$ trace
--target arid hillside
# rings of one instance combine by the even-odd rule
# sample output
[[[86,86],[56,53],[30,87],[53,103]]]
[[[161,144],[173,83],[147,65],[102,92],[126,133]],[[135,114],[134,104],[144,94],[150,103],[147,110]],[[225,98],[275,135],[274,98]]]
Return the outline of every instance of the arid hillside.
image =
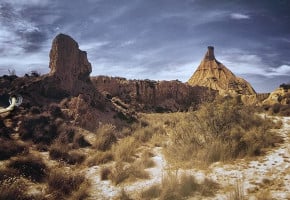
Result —
[[[193,79],[212,78],[204,85],[193,85],[176,81],[128,80],[123,78],[102,76],[90,77],[92,67],[85,52],[79,49],[78,43],[69,36],[60,33],[53,41],[50,54],[50,74],[40,75],[36,72],[20,77],[11,74],[0,77],[0,200],[51,200],[60,199],[79,200],[99,200],[158,199],[162,200],[177,199],[223,199],[228,200],[255,199],[259,200],[272,199],[289,199],[290,146],[289,91],[288,85],[284,84],[268,97],[268,94],[257,94],[248,83],[238,78],[213,58],[213,48],[210,48]]]

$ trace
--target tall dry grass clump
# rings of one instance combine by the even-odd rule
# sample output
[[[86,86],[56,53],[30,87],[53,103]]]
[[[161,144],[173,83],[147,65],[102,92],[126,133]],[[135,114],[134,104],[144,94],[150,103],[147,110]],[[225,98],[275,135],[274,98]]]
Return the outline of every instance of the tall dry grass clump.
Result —
[[[113,144],[117,141],[116,134],[116,128],[114,125],[110,124],[101,124],[97,130],[96,132],[97,136],[97,138],[94,143],[93,146],[95,148],[101,151],[105,151],[110,149],[112,145]]]
[[[42,182],[46,178],[49,171],[48,167],[45,164],[43,160],[39,157],[29,155],[25,157],[18,157],[17,159],[13,160],[12,159],[8,165],[8,168],[15,170],[19,173],[18,174],[32,181],[37,182]]]
[[[212,196],[217,191],[219,187],[218,184],[210,180],[206,179],[202,183],[198,183],[194,176],[190,175],[183,174],[179,176],[175,174],[167,174],[163,179],[160,185],[154,185],[145,190],[141,192],[140,198],[143,199],[154,199],[167,200],[186,199],[191,196],[200,196],[198,197],[207,196]]]
[[[194,112],[193,113],[177,123],[172,129],[171,138],[171,145],[168,146],[166,153],[167,157],[172,160],[184,161],[191,160],[196,160],[200,162],[208,164],[219,161],[224,161],[246,156],[256,156],[262,154],[265,148],[273,146],[277,143],[282,142],[281,137],[271,131],[274,122],[268,118],[257,115],[252,108],[239,104],[235,99],[223,99],[212,102],[203,104],[198,111]]]
[[[50,174],[48,178],[48,189],[57,199],[61,199],[65,197],[67,197],[71,195],[76,196],[83,197],[87,196],[87,190],[89,186],[89,182],[86,179],[84,175],[80,174],[74,174],[71,172],[66,172],[61,169],[62,168],[58,168],[53,170]]]
[[[149,178],[149,176],[148,172],[145,171],[143,166],[140,166],[136,163],[130,164],[132,165],[127,165],[121,162],[117,162],[107,175],[107,177],[111,180],[114,185],[118,185],[125,181],[134,181],[138,179],[145,179]]]
[[[112,152],[114,153],[114,160],[119,161],[131,162],[135,159],[133,157],[136,153],[137,149],[139,145],[138,141],[136,141],[134,137],[130,136],[117,141],[119,142],[115,144],[114,144],[112,148]]]

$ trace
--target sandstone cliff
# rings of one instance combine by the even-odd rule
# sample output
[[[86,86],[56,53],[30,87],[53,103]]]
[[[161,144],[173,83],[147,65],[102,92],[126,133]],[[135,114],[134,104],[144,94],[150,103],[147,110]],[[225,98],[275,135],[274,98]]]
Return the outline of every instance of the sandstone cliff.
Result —
[[[221,63],[217,61],[214,55],[214,47],[209,46],[206,54],[204,58],[201,62],[197,69],[188,81],[188,84],[194,86],[201,86],[208,87],[215,90],[218,90],[220,95],[236,95],[240,94],[245,95],[252,95],[256,94],[256,93],[249,83],[243,79],[239,77],[237,77],[228,69]]]
[[[121,78],[115,77],[115,78],[103,76],[91,77],[91,79],[98,91],[100,91],[109,99],[116,99],[116,96],[119,100],[119,104],[128,105],[133,108],[137,111],[148,112],[154,111],[160,112],[171,111],[169,112],[182,111],[187,110],[191,106],[197,105],[203,101],[208,100],[214,97],[216,93],[215,91],[204,87],[198,86],[193,87],[187,84],[177,81],[163,81],[141,80],[126,80],[125,78]]]

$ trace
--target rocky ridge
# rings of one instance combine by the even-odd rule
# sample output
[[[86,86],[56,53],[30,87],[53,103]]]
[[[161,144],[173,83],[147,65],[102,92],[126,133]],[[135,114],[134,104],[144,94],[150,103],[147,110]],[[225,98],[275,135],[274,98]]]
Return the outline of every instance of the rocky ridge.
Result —
[[[134,110],[142,112],[168,112],[185,111],[192,107],[193,108],[202,102],[208,100],[212,99],[216,96],[216,91],[209,89],[205,87],[197,86],[193,87],[187,84],[185,84],[179,81],[163,81],[141,80],[128,80],[124,78],[114,77],[100,76],[90,78],[98,91],[102,92],[104,96],[108,99],[112,99],[114,103],[118,101],[120,106],[133,108]]]

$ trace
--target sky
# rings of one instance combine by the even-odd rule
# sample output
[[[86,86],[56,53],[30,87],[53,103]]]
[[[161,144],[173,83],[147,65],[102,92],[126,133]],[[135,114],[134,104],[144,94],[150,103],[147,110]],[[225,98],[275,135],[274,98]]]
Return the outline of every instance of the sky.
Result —
[[[283,83],[290,83],[290,0],[145,0],[0,0],[0,76],[14,70],[20,76],[35,70],[42,74],[49,73],[49,53],[53,38],[60,33],[68,34],[78,42],[81,50],[87,51],[89,60],[93,66],[91,76],[103,75],[124,77],[130,79],[177,80],[186,82],[194,72],[207,51],[207,46],[215,46],[215,57],[234,73],[250,82],[257,92],[270,92]]]

